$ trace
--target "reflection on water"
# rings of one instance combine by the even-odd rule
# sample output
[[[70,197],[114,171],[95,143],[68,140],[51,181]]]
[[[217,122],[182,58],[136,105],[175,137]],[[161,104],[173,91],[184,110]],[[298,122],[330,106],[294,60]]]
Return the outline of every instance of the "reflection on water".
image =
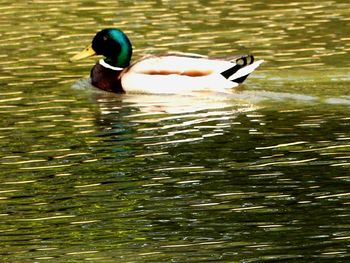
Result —
[[[1,16],[0,21],[0,124],[0,262],[260,262],[271,261],[302,262],[329,261],[346,262],[349,258],[349,196],[350,102],[348,68],[349,39],[347,31],[350,10],[348,1],[298,1],[285,4],[272,1],[178,1],[145,1],[141,2],[119,1],[80,2],[76,1],[5,1],[0,1]],[[211,93],[182,96],[136,95],[118,95],[95,91],[85,78],[94,62],[89,60],[71,66],[66,59],[87,44],[96,30],[108,26],[122,27],[134,42],[136,59],[144,54],[175,50],[219,56],[249,51],[269,62],[247,80],[247,85],[231,94]]]
[[[75,95],[74,89],[68,99],[62,99],[62,95],[37,97],[35,105],[26,97],[20,105],[16,99],[6,101],[1,112],[14,116],[2,130],[1,184],[2,256],[5,260],[93,261],[110,262],[116,261],[167,262],[173,260],[181,262],[224,261],[298,260],[345,259],[348,255],[349,232],[347,228],[349,217],[348,209],[349,157],[349,110],[332,106],[321,107],[317,104],[300,103],[281,106],[276,110],[273,105],[257,108],[251,104],[234,101],[228,106],[228,100],[221,98],[222,106],[214,102],[216,108],[194,109],[188,106],[208,98],[187,98],[177,103],[164,96],[122,96],[98,92]],[[7,94],[17,99],[20,94]]]

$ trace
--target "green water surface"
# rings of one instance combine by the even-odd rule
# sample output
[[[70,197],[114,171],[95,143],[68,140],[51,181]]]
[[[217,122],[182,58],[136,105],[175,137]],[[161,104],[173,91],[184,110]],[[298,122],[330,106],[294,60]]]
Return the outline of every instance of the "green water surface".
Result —
[[[0,0],[0,262],[301,262],[348,262],[350,258],[350,172],[350,119],[349,60],[350,40],[348,26],[350,18],[350,3],[344,0],[296,1],[203,1],[199,0],[179,1],[156,0],[134,1]],[[248,78],[244,86],[230,94],[212,93],[203,95],[171,96],[133,94],[117,95],[97,91],[87,83],[89,72],[97,57],[73,64],[68,62],[68,58],[89,44],[95,32],[106,27],[119,27],[127,33],[134,46],[134,58],[170,51],[192,52],[212,56],[224,56],[249,52],[266,62]]]

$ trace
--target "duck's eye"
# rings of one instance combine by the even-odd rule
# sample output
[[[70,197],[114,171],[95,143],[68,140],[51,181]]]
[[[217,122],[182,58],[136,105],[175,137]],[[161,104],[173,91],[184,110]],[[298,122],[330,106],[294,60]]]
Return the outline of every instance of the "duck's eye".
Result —
[[[106,37],[105,35],[103,38],[103,41],[107,41],[108,39],[107,35]]]

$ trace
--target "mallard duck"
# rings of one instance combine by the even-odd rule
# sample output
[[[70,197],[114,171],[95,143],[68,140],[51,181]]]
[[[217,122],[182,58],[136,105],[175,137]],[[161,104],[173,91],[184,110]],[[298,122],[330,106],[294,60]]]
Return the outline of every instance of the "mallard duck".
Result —
[[[226,91],[239,85],[263,62],[263,60],[255,61],[252,55],[233,56],[230,60],[214,59],[194,54],[175,53],[171,53],[160,56],[148,55],[131,64],[132,50],[131,42],[124,32],[116,28],[108,28],[98,32],[92,40],[92,44],[69,60],[74,61],[95,55],[102,55],[106,58],[99,60],[91,70],[91,82],[94,86],[103,90],[118,93],[161,93],[165,94],[178,93],[184,93],[196,91]]]

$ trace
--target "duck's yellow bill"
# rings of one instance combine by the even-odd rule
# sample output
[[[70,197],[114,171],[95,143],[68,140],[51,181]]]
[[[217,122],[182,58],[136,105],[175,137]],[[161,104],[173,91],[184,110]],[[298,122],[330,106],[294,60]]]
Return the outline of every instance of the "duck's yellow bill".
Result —
[[[93,50],[91,45],[90,45],[81,52],[77,54],[70,58],[70,60],[71,62],[80,60],[91,56],[96,55],[96,52]]]

